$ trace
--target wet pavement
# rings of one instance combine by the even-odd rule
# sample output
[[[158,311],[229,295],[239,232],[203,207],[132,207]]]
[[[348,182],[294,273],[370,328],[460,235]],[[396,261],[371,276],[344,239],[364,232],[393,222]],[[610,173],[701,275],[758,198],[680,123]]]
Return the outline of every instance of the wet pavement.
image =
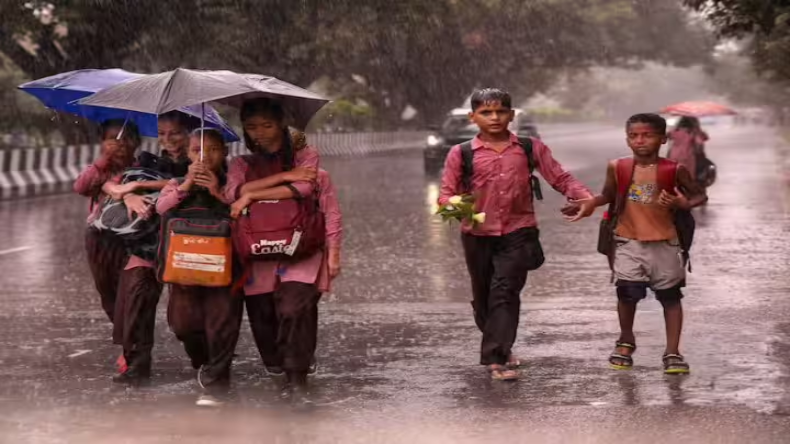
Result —
[[[777,137],[763,128],[709,128],[712,140],[707,149],[721,171],[705,213],[697,211],[698,228],[685,307],[687,324],[682,348],[693,368],[688,377],[667,377],[660,372],[664,338],[661,306],[653,299],[644,302],[637,317],[638,352],[633,372],[615,372],[605,363],[618,331],[613,292],[604,258],[595,252],[598,218],[571,226],[558,217],[563,198],[550,192],[538,209],[547,264],[530,276],[523,298],[521,332],[515,349],[528,365],[518,383],[492,383],[478,363],[479,335],[471,318],[470,293],[456,227],[448,227],[431,215],[439,179],[425,176],[419,151],[323,162],[338,186],[347,232],[342,275],[333,293],[322,300],[318,377],[313,380],[312,407],[296,406],[279,396],[279,382],[263,375],[246,323],[233,372],[236,382],[230,403],[217,410],[194,407],[197,392],[189,362],[164,321],[165,297],[160,305],[153,383],[133,390],[110,384],[118,349],[110,344],[110,327],[101,310],[82,255],[82,230],[87,202],[73,195],[0,203],[0,403],[0,443],[139,443],[204,442],[335,443],[612,442],[739,442],[790,443],[790,320],[788,238],[790,199],[783,169],[788,155]],[[606,159],[627,154],[620,130],[604,130],[546,137],[556,157],[596,190],[601,186]]]

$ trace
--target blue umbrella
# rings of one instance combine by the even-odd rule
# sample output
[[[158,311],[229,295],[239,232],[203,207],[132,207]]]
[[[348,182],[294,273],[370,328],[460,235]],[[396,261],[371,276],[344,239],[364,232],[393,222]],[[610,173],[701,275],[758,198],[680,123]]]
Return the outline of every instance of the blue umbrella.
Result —
[[[49,108],[58,111],[74,114],[93,121],[100,122],[112,119],[127,119],[135,122],[139,128],[141,135],[154,138],[158,136],[157,123],[157,115],[148,113],[105,107],[84,106],[76,103],[76,101],[91,95],[103,89],[123,83],[143,76],[143,74],[134,73],[119,69],[84,69],[59,74],[19,85],[19,89],[33,95]],[[213,108],[205,106],[205,116],[200,105],[179,108],[178,110],[192,116],[205,119],[206,125],[221,129],[226,140],[231,142],[240,140],[238,136]]]

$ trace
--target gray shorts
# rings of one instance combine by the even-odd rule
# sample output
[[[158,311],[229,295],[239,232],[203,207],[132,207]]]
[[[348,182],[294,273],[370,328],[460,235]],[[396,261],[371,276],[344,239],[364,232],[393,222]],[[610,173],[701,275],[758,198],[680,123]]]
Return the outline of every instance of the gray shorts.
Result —
[[[680,245],[678,240],[645,242],[615,236],[616,246],[614,268],[615,279],[619,282],[636,283],[646,283],[653,291],[679,288],[685,285],[685,266]]]

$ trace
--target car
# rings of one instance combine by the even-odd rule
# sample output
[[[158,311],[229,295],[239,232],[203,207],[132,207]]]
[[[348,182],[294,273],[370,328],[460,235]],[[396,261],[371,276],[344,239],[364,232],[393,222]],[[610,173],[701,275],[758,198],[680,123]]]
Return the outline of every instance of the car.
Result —
[[[424,153],[424,166],[427,173],[435,174],[441,171],[447,155],[452,147],[474,138],[478,133],[478,127],[470,121],[468,115],[468,110],[459,108],[452,110],[439,130],[431,133],[427,138]],[[535,122],[529,115],[522,110],[516,108],[514,121],[510,125],[510,129],[520,137],[527,137],[540,138]]]

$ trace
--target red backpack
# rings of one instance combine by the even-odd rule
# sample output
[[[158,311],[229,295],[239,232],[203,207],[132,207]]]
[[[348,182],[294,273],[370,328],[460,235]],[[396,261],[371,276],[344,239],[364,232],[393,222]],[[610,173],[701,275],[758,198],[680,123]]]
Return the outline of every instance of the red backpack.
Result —
[[[319,209],[318,190],[312,194],[291,199],[254,202],[248,207],[248,211],[234,223],[234,245],[242,262],[260,260],[297,260],[310,256],[324,247],[326,238],[324,216]],[[283,171],[281,162],[269,160],[259,155],[252,154],[241,156],[248,166],[246,181],[256,180]]]
[[[616,174],[617,193],[616,200],[609,205],[600,226],[598,244],[598,252],[605,255],[609,258],[610,269],[613,265],[615,247],[614,232],[618,223],[618,219],[624,208],[628,192],[632,182],[635,163],[633,157],[626,157],[616,160]],[[674,223],[682,250],[685,263],[690,265],[690,257],[689,253],[692,245],[695,229],[695,220],[690,210],[674,210]],[[660,158],[657,168],[657,183],[658,189],[673,193],[676,187],[678,187],[677,178],[678,163],[668,159]]]

